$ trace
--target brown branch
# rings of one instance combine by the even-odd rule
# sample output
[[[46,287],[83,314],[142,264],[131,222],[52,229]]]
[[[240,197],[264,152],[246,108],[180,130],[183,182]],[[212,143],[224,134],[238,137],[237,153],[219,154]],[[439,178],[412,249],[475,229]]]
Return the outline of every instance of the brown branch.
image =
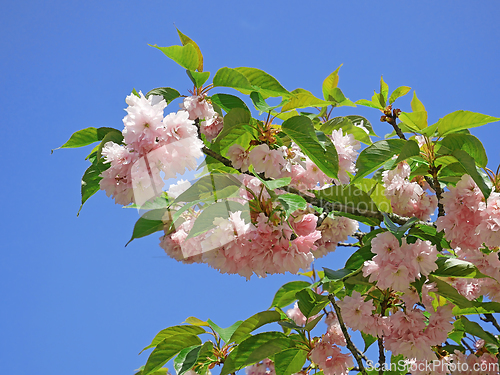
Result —
[[[437,174],[439,169],[434,166],[429,169],[429,172],[432,176],[432,180],[427,176],[425,177],[426,181],[432,188],[435,191],[438,202],[438,217],[444,216],[445,214],[444,207],[442,203],[441,203],[443,191],[438,180]]]
[[[396,116],[385,116],[386,120],[385,121],[392,125],[396,133],[400,139],[407,140],[404,134],[401,129],[396,122]]]
[[[360,247],[360,245],[355,243],[346,243],[340,242],[336,245],[342,247]]]
[[[377,211],[371,211],[364,209],[359,209],[351,205],[346,204],[346,205],[336,202],[331,202],[316,198],[302,192],[295,188],[288,186],[280,188],[290,193],[298,195],[305,199],[309,203],[317,207],[322,207],[324,211],[320,216],[318,223],[319,226],[330,211],[337,211],[367,218],[373,218],[379,221],[383,221],[383,216],[381,212]],[[234,168],[230,160],[204,146],[201,150],[208,156],[212,157],[226,166],[232,168],[241,173],[245,173],[238,169]],[[401,225],[405,224],[410,218],[400,216],[392,213],[388,213],[389,218],[395,223]],[[418,221],[413,224],[432,226],[435,224],[421,221]],[[264,180],[272,180],[268,178],[265,178],[263,174],[258,175]]]
[[[366,358],[362,352],[358,350],[352,341],[350,337],[341,315],[341,311],[335,300],[335,296],[333,294],[329,294],[328,297],[334,308],[336,312],[339,323],[344,336],[346,340],[346,346],[351,352],[355,359],[358,364],[359,370],[362,374],[367,375],[366,368],[365,370],[362,360],[362,356],[366,361]]]
[[[485,314],[484,315],[484,319],[482,316],[480,319],[485,322],[488,322],[492,323],[495,328],[500,332],[500,326],[499,324],[493,315],[494,314],[487,313]]]

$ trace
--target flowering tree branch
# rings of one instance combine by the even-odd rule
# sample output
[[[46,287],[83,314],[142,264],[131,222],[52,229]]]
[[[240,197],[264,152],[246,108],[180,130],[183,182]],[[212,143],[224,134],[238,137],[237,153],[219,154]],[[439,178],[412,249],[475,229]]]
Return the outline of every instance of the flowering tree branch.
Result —
[[[348,332],[345,324],[341,315],[341,311],[335,300],[335,296],[333,294],[329,294],[328,297],[334,308],[340,325],[341,329],[346,340],[347,347],[353,355],[356,360],[358,364],[359,370],[362,374],[367,375],[366,370],[362,361],[363,354],[356,347],[352,341]]]

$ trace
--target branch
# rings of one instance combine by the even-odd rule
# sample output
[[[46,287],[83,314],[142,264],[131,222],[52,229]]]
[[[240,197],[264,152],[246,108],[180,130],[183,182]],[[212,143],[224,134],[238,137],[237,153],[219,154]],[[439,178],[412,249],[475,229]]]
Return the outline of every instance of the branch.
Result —
[[[480,319],[485,322],[488,322],[492,323],[495,328],[500,332],[500,326],[499,324],[493,315],[494,314],[487,313],[485,314],[484,315],[484,319],[482,316]]]
[[[438,217],[444,216],[445,214],[444,207],[442,203],[441,204],[443,190],[442,192],[442,190],[437,176],[438,170],[436,167],[432,167],[429,171],[430,172],[432,176],[432,181],[428,176],[424,176],[426,181],[432,188],[435,191],[438,202]]]
[[[351,352],[358,364],[359,370],[362,374],[367,375],[366,368],[365,370],[362,360],[362,356],[366,361],[366,357],[356,348],[349,335],[346,327],[343,320],[339,306],[336,303],[334,294],[329,294],[328,297],[334,308],[336,312],[339,323],[344,336],[346,340],[347,347]]]
[[[379,366],[380,370],[379,371],[379,375],[383,375],[384,371],[384,366],[386,359],[384,351],[383,340],[383,339],[384,338],[378,337],[377,342],[378,340],[379,356]]]
[[[363,217],[376,219],[382,222],[383,220],[383,216],[381,212],[377,211],[370,211],[363,209],[358,209],[352,205],[346,205],[336,202],[331,202],[316,198],[302,192],[295,188],[288,186],[280,188],[288,192],[301,196],[307,202],[317,207],[322,207],[324,210],[318,221],[318,225],[320,225],[324,218],[332,211],[336,211]],[[233,167],[230,160],[204,146],[202,150],[205,154],[215,159],[228,167],[230,167],[241,173],[245,173],[238,169]],[[395,223],[402,225],[406,223],[410,218],[400,216],[392,213],[388,213],[389,218]],[[434,226],[434,224],[422,221],[417,221],[413,225],[420,224],[418,225]],[[265,178],[263,175],[258,175],[265,180],[273,180],[269,178]]]
[[[342,247],[360,247],[360,245],[355,243],[346,243],[340,242],[336,245],[339,247],[339,246]]]

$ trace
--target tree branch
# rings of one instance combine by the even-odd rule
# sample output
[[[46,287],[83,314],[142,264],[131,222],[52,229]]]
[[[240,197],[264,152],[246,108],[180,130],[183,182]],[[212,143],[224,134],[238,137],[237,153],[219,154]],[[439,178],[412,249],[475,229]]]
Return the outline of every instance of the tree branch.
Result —
[[[381,222],[383,221],[383,216],[381,212],[377,211],[370,211],[363,209],[359,209],[352,205],[344,205],[340,203],[327,201],[313,197],[298,190],[298,189],[288,186],[280,188],[288,192],[301,196],[307,202],[317,207],[323,208],[324,210],[318,221],[319,226],[329,212],[336,211],[363,217],[376,219]],[[224,165],[232,168],[241,173],[245,173],[238,169],[233,167],[230,160],[204,146],[202,150],[205,154],[215,159]],[[405,224],[410,218],[400,216],[392,213],[388,213],[389,218],[395,223],[401,225]],[[422,221],[417,221],[413,225],[420,224],[418,225],[434,226],[434,224]],[[273,180],[269,178],[266,178],[262,175],[260,177],[265,180]]]
[[[500,326],[499,324],[493,315],[494,314],[487,313],[485,314],[484,315],[484,319],[482,316],[480,319],[485,322],[488,322],[492,323],[495,328],[500,332]]]
[[[335,296],[333,294],[329,294],[328,297],[334,308],[335,309],[340,326],[346,341],[347,348],[349,349],[356,360],[358,364],[359,370],[362,374],[367,375],[366,368],[365,370],[362,360],[363,356],[366,361],[366,357],[359,351],[351,340],[348,332],[341,315],[341,311],[335,300]]]

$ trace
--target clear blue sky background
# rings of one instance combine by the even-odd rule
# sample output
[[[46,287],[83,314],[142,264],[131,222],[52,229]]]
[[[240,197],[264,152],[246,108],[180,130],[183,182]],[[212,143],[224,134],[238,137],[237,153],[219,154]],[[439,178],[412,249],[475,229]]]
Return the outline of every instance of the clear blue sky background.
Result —
[[[339,85],[350,99],[370,98],[382,74],[392,90],[401,84],[413,87],[426,106],[432,123],[453,110],[465,109],[500,117],[499,69],[500,53],[499,4],[495,1],[300,1],[94,1],[18,1],[3,2],[0,17],[0,108],[3,131],[0,193],[2,197],[0,275],[0,374],[36,374],[130,374],[146,361],[146,355],[136,355],[160,329],[180,323],[191,314],[225,326],[267,308],[277,287],[295,277],[279,275],[248,282],[238,276],[222,275],[204,265],[182,265],[166,257],[158,246],[159,233],[125,246],[138,214],[132,210],[124,210],[100,192],[88,202],[77,219],[80,196],[80,178],[86,168],[86,149],[56,151],[52,156],[49,151],[63,144],[74,131],[91,126],[122,127],[126,97],[134,87],[145,92],[157,86],[172,86],[186,94],[191,85],[183,70],[147,43],[164,46],[179,44],[174,25],[197,42],[205,54],[205,69],[214,73],[220,67],[252,66],[275,75],[288,90],[303,87],[320,96],[322,80],[342,63]],[[493,169],[499,164],[499,123],[472,130],[484,141]],[[338,115],[358,113],[369,117],[380,135],[390,132],[375,110],[360,108],[338,111]],[[341,249],[317,265],[341,268],[346,251]],[[400,101],[402,110],[409,109],[409,97]]]

